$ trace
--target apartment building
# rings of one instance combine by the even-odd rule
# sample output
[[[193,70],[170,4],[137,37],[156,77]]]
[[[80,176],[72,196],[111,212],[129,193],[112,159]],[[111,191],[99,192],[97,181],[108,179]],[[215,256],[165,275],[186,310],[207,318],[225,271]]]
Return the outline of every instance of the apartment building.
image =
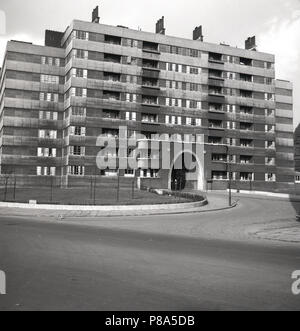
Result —
[[[1,71],[0,110],[1,115],[0,128],[1,149],[0,154],[1,175],[14,175],[24,184],[39,185],[47,184],[52,177],[58,185],[78,185],[90,182],[90,176],[112,177],[118,175],[126,177],[137,177],[142,184],[154,187],[166,188],[191,187],[205,190],[208,182],[216,189],[227,188],[229,178],[238,188],[271,189],[293,185],[291,123],[293,115],[292,106],[292,87],[290,83],[275,80],[275,56],[255,51],[255,38],[246,40],[245,49],[203,42],[202,27],[195,28],[192,40],[165,35],[164,19],[158,21],[155,33],[134,30],[121,26],[116,27],[100,24],[96,10],[92,23],[74,20],[64,32],[46,31],[45,47],[17,41],[8,42],[3,66]],[[96,138],[100,135],[120,138],[119,127],[126,127],[128,136],[143,134],[144,138],[136,143],[141,151],[138,169],[97,169],[96,158],[99,152]],[[173,144],[188,140],[203,147],[203,157],[197,157],[197,168],[194,173],[162,169],[159,164],[155,169],[147,167],[147,159],[159,158],[162,154],[161,146],[157,148],[157,155],[144,144],[145,140],[153,141],[162,138],[173,141],[170,148],[171,164],[177,157]],[[107,154],[107,158],[119,158],[118,150]],[[200,142],[196,136],[203,137]]]

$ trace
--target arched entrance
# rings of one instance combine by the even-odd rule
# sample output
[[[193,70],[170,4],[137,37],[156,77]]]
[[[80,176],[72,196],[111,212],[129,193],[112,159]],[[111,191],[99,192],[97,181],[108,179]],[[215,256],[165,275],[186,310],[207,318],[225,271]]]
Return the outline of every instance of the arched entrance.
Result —
[[[169,179],[168,188],[174,191],[181,191],[185,189],[196,190],[204,191],[204,172],[203,165],[200,161],[196,154],[190,151],[183,151],[176,155],[170,169],[169,175]],[[195,165],[193,169],[191,169],[191,166],[190,161]]]

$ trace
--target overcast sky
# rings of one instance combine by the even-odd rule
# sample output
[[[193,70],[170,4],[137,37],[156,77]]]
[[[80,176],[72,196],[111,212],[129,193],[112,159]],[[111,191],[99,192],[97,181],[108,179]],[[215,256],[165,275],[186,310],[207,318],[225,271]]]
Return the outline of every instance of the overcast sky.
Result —
[[[193,29],[199,25],[203,25],[205,41],[218,43],[225,42],[233,46],[244,47],[244,41],[248,36],[257,35],[258,50],[276,54],[276,60],[277,78],[291,80],[294,84],[295,126],[300,122],[300,0],[150,0],[101,0],[53,0],[49,1],[33,0],[0,0],[0,43],[0,63],[2,64],[3,55],[7,40],[14,39],[29,41],[38,44],[43,44],[45,29],[59,30],[64,31],[73,18],[91,21],[91,13],[96,4],[100,6],[101,23],[112,25],[124,25],[134,29],[140,28],[145,31],[154,32],[155,24],[158,18],[165,15],[167,34],[191,39]],[[6,35],[2,34],[3,17],[1,10],[6,14]]]

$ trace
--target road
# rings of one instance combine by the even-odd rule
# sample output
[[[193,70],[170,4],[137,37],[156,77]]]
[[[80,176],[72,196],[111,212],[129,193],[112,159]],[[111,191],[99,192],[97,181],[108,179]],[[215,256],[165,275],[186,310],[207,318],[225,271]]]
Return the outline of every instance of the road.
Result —
[[[192,237],[186,235],[141,231],[140,224],[144,221],[148,224],[151,219],[139,217],[123,219],[124,222],[133,222],[140,225],[137,229],[121,228],[116,226],[109,228],[104,221],[103,225],[72,223],[49,222],[28,217],[0,216],[0,268],[7,273],[7,295],[0,297],[0,310],[184,310],[300,310],[300,297],[291,294],[291,273],[300,269],[300,244],[295,245],[255,240],[240,240],[207,236]],[[199,214],[179,215],[177,220],[199,223]],[[216,219],[221,218],[233,219],[236,213],[242,213],[237,210],[217,214]],[[205,219],[214,219],[214,215],[201,216]],[[176,216],[171,217],[176,222]]]

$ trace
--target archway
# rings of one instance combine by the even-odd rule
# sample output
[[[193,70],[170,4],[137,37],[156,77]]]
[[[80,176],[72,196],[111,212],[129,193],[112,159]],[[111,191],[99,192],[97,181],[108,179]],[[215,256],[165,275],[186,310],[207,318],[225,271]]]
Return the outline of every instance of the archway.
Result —
[[[170,190],[181,191],[185,189],[198,190],[202,191],[205,189],[204,176],[204,169],[203,165],[204,161],[202,163],[198,157],[195,153],[189,150],[190,151],[182,151],[175,156],[173,161],[169,172],[168,187]],[[185,154],[190,154],[187,159],[192,162],[196,165],[194,169],[189,170],[189,164],[187,169],[185,160]],[[178,170],[178,164],[181,165]]]

